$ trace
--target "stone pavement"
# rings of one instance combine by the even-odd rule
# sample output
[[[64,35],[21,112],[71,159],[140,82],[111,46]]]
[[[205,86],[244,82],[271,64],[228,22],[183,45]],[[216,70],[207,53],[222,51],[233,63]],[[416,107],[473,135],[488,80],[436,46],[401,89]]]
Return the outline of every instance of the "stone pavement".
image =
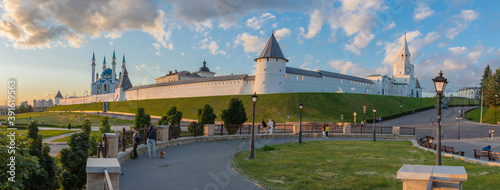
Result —
[[[490,149],[494,152],[500,152],[500,137],[495,138],[497,139],[480,138],[468,139],[454,140],[456,139],[442,141],[442,145],[454,147],[455,152],[461,151],[464,151],[466,157],[474,158],[474,154],[473,150],[475,149],[482,150],[483,147],[490,145],[492,149]],[[487,160],[486,158],[482,158],[482,160]],[[500,161],[499,159],[497,162]]]
[[[197,190],[206,189],[263,189],[254,184],[232,169],[230,164],[232,155],[242,150],[248,150],[249,146],[249,139],[243,140],[234,140],[207,142],[188,144],[160,149],[166,151],[166,159],[160,159],[158,149],[156,157],[148,158],[147,153],[140,155],[138,160],[130,160],[122,164],[122,170],[125,174],[120,176],[120,189],[146,189],[150,190],[159,189],[193,189]],[[266,144],[270,145],[297,142],[298,138],[277,138],[273,139],[256,139],[255,147],[258,148]],[[304,141],[337,140],[368,140],[370,139],[350,138],[303,138]],[[255,158],[258,159],[258,153]]]

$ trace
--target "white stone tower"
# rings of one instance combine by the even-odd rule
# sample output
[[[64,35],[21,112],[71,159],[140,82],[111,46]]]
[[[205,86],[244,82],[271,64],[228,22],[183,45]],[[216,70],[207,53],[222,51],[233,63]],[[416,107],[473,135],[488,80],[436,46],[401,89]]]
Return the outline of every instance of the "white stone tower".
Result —
[[[95,77],[94,79],[95,73],[95,65],[96,67],[95,60],[95,53],[93,53],[92,62],[91,67],[92,65],[92,77],[91,75],[92,85],[95,81]]]
[[[106,59],[104,55],[103,68],[102,66],[103,71],[106,70]]]
[[[55,105],[60,105],[60,99],[64,98],[63,97],[61,93],[60,94],[60,90],[59,90],[55,97]]]
[[[397,76],[398,75],[408,75],[413,76],[414,70],[414,65],[412,65],[410,61],[411,59],[411,54],[408,47],[406,38],[406,34],[405,32],[404,40],[402,44],[401,48],[398,54],[397,62],[394,66],[393,71],[393,75]]]
[[[274,30],[273,32],[260,56],[254,60],[257,64],[255,75],[255,81],[253,91],[258,94],[285,93],[285,85],[286,63],[288,60],[284,56],[274,35]]]
[[[111,76],[112,78],[112,82],[114,85],[116,78],[116,73],[115,75],[116,69],[115,71],[116,62],[115,51],[113,51],[112,64],[112,72]]]
[[[123,55],[123,59],[121,69],[122,67],[122,71],[120,72],[124,73],[125,67],[125,63],[126,63],[125,59],[125,55]]]

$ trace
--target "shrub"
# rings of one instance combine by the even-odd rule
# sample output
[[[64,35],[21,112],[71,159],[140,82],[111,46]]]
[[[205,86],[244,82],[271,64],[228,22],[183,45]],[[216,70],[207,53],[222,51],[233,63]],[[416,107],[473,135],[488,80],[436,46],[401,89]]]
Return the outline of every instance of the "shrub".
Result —
[[[270,146],[266,144],[267,145],[264,145],[261,149],[264,151],[272,151],[277,149],[273,146]]]
[[[204,128],[203,125],[198,125],[198,123],[196,122],[192,122],[189,124],[188,131],[191,135],[194,135],[194,131],[195,132],[197,136],[202,135],[203,135]]]
[[[86,118],[84,121],[84,122],[82,126],[82,131],[88,135],[90,135],[91,129],[91,124],[90,119]]]
[[[111,132],[111,129],[109,123],[109,119],[108,117],[104,117],[101,121],[101,123],[99,127],[99,131],[101,135],[105,133],[107,133]]]
[[[227,110],[223,110],[222,113],[221,117],[224,122],[224,125],[240,125],[244,123],[247,119],[245,109],[243,104],[242,101],[237,98],[232,98],[234,99],[231,99]]]
[[[215,122],[215,118],[217,117],[214,113],[213,109],[209,104],[205,104],[203,108],[198,110],[197,113],[198,118],[198,122],[200,125],[209,124],[214,124]]]
[[[233,135],[231,134],[236,134],[238,131],[240,127],[240,125],[224,125],[225,130],[226,128],[227,133]]]

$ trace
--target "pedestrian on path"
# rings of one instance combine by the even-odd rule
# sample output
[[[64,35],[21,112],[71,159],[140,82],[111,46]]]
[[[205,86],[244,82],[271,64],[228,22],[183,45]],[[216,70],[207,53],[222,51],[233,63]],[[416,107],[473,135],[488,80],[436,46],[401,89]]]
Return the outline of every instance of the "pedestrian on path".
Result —
[[[491,129],[491,139],[495,138],[494,137],[494,129]]]
[[[323,138],[326,138],[326,126],[328,125],[324,124],[323,124],[322,128],[322,132]]]
[[[485,147],[481,150],[484,151],[490,151],[491,150],[491,146],[489,145]]]
[[[267,124],[264,120],[263,118],[262,120],[262,126],[264,130],[265,134],[267,134]]]
[[[330,128],[330,127],[327,123],[326,126],[326,130],[325,128],[326,138],[328,138],[328,132]]]
[[[274,120],[270,119],[269,120],[270,133],[272,136],[274,129]]]
[[[69,122],[68,126],[68,129],[71,129],[71,124]]]
[[[137,128],[134,127],[133,130],[134,131],[133,138],[133,151],[134,155],[133,159],[138,159],[138,157],[137,148],[140,142],[140,136],[138,132],[137,133]]]
[[[488,133],[489,139],[492,139],[492,129],[489,129]]]
[[[156,156],[156,132],[154,130],[152,125],[150,125],[149,130],[147,132],[147,138],[148,144],[147,142],[148,150],[149,157],[151,157],[151,148],[152,146],[153,156]]]

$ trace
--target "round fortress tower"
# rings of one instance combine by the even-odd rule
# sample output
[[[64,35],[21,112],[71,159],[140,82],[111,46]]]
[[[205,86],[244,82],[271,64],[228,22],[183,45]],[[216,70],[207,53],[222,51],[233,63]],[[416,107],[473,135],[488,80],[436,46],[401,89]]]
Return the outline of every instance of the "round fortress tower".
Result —
[[[255,75],[255,80],[254,84],[253,91],[258,94],[285,93],[285,87],[286,63],[289,60],[285,58],[273,33],[269,39],[264,49],[259,57],[253,60],[258,63],[257,64]]]

